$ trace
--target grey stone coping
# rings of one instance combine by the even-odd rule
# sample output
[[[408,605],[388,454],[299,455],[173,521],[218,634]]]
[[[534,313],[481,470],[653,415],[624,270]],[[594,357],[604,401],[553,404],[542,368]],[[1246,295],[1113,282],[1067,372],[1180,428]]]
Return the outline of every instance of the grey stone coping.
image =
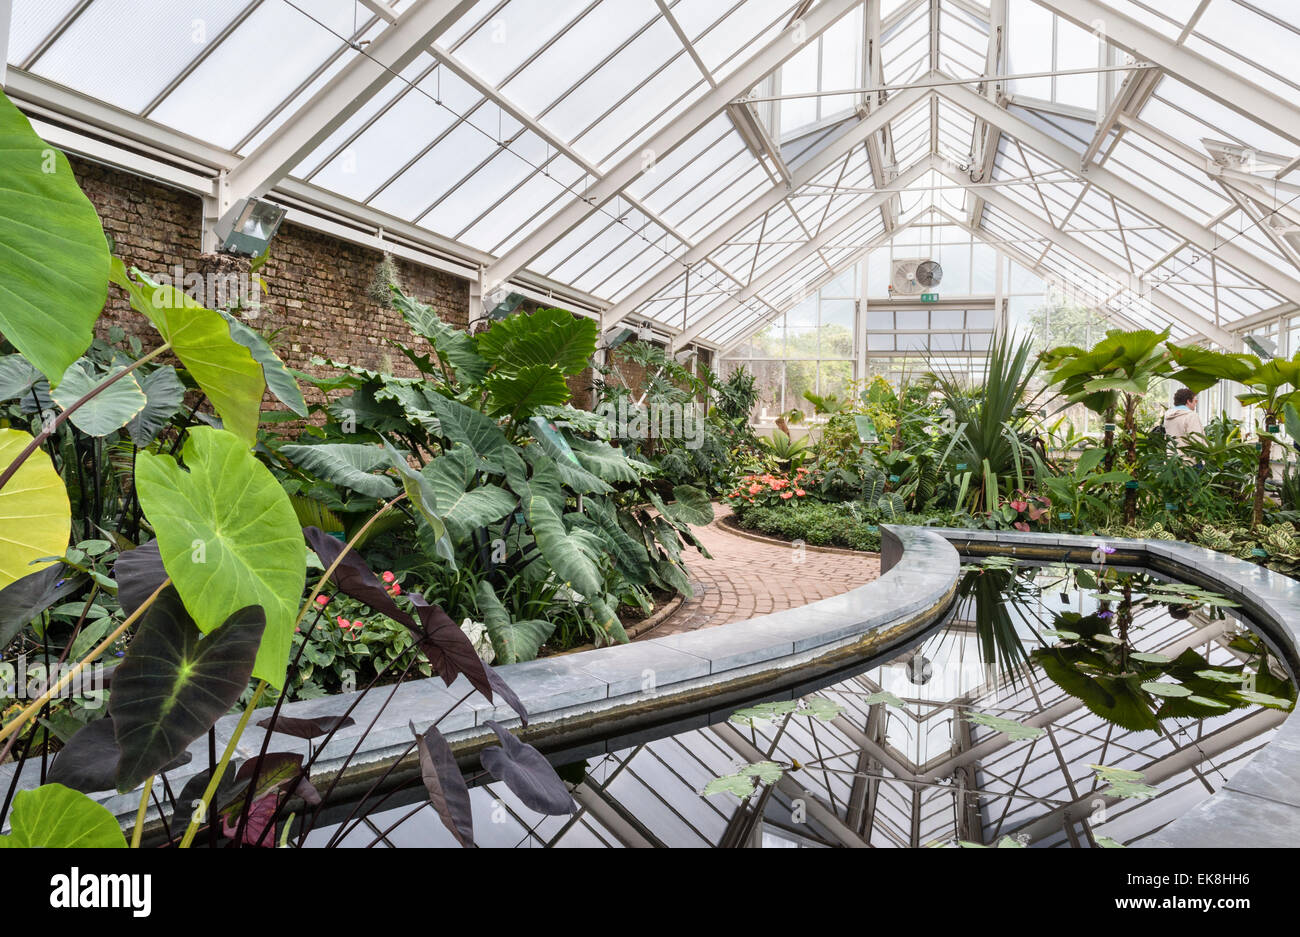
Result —
[[[498,671],[530,712],[530,724],[518,734],[552,754],[575,760],[705,724],[752,700],[788,698],[829,674],[908,643],[942,619],[955,598],[960,569],[959,553],[943,536],[926,528],[881,528],[893,554],[879,578],[843,594],[794,609],[702,630],[498,667]],[[494,704],[475,693],[463,677],[448,687],[438,678],[409,681],[398,686],[285,704],[282,715],[299,718],[340,715],[360,699],[351,715],[356,724],[337,733],[312,767],[315,780],[335,773],[360,742],[347,773],[373,774],[404,753],[412,743],[411,723],[421,732],[436,721],[458,755],[473,756],[494,736],[485,724],[489,719],[518,728],[520,719],[498,698]],[[255,724],[272,713],[269,708],[254,713],[235,750],[236,759],[256,757],[266,733]],[[173,792],[208,765],[206,737],[192,745],[193,762],[167,775]],[[133,824],[139,795],[107,792],[96,797],[127,825]],[[281,734],[272,739],[269,751],[309,751],[309,743]],[[239,722],[229,715],[216,724],[219,754]],[[19,787],[37,786],[39,765],[28,765]],[[0,767],[0,784],[8,785],[14,766]]]
[[[1053,550],[1060,554],[1095,550],[1100,545],[1111,546],[1125,561],[1134,556],[1152,569],[1230,596],[1241,604],[1248,615],[1290,665],[1294,674],[1300,675],[1300,581],[1231,555],[1180,542],[938,528],[923,528],[944,536],[965,554],[996,548],[999,553],[1014,555],[1017,547],[1039,555]],[[1300,719],[1292,715],[1284,721],[1273,738],[1228,781],[1224,788],[1137,845],[1144,847],[1300,847]]]

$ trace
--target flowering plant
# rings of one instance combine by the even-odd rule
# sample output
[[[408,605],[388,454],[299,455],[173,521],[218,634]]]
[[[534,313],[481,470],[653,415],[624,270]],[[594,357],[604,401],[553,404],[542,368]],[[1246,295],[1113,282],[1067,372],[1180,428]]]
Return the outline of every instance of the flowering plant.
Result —
[[[724,499],[734,507],[755,505],[768,506],[809,497],[809,491],[816,483],[814,472],[801,466],[791,471],[783,473],[766,472],[746,475],[740,478]]]
[[[994,521],[1009,525],[1022,532],[1029,532],[1032,524],[1046,524],[1049,518],[1052,503],[1050,498],[1044,495],[1017,490],[1010,499],[1002,499],[997,509],[992,513]]]

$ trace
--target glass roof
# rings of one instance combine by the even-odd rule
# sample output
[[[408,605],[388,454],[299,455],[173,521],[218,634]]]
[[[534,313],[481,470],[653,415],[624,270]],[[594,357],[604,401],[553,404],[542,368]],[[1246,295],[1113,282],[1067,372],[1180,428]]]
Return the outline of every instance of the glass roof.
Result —
[[[1234,332],[1300,305],[1300,113],[1290,103],[1299,91],[1300,31],[1282,0],[725,0],[189,0],[172,0],[163,16],[152,0],[14,0],[7,59],[11,97],[37,106],[50,85],[72,89],[138,144],[158,132],[228,156],[236,198],[295,182],[296,196],[382,227],[393,219],[463,251],[489,281],[556,284],[589,301],[611,329],[628,319],[722,349],[735,345],[923,218],[961,226],[1041,277],[1060,280],[1118,323],[1171,327],[1178,336],[1230,345]]]

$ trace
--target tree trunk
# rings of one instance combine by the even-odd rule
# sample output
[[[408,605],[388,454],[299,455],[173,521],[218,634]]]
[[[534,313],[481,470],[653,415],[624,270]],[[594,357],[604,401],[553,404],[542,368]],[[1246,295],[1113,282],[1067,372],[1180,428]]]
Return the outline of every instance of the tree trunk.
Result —
[[[1252,530],[1262,524],[1263,516],[1263,507],[1266,484],[1271,475],[1271,446],[1272,440],[1268,438],[1261,438],[1256,483],[1254,494],[1252,520]],[[1266,426],[1271,425],[1276,416],[1266,415]]]
[[[1114,440],[1114,429],[1108,429],[1104,431],[1103,445],[1106,453],[1104,462],[1105,472],[1113,471],[1115,461]],[[1104,425],[1113,427],[1116,415],[1114,406],[1107,408],[1103,416]]]
[[[1136,409],[1138,398],[1134,395],[1126,395],[1124,421],[1125,447],[1127,467],[1131,470],[1136,467]],[[1137,496],[1137,490],[1126,485],[1125,492],[1123,514],[1124,524],[1129,527],[1136,522]]]

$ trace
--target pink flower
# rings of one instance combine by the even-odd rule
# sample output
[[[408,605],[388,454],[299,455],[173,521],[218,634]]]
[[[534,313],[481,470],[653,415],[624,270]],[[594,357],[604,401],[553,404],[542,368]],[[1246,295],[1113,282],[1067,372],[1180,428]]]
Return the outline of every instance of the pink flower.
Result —
[[[338,626],[342,629],[348,629],[350,626],[350,624],[346,618],[339,616],[337,619]]]
[[[385,583],[393,583],[396,578],[394,573],[390,571],[386,571],[382,574],[382,578]]]
[[[781,499],[786,500],[790,499],[794,496],[793,492],[786,491],[780,495]]]
[[[799,488],[801,489],[796,489],[795,493],[798,497],[802,497],[806,496],[806,490]]]
[[[755,495],[759,493],[762,489],[762,485],[757,484],[753,484],[748,488],[750,495]]]
[[[319,595],[316,599],[316,603],[323,608],[328,605],[329,601],[329,597],[324,595]]]
[[[390,591],[392,595],[397,596],[401,594],[401,588],[399,584],[393,583]]]

